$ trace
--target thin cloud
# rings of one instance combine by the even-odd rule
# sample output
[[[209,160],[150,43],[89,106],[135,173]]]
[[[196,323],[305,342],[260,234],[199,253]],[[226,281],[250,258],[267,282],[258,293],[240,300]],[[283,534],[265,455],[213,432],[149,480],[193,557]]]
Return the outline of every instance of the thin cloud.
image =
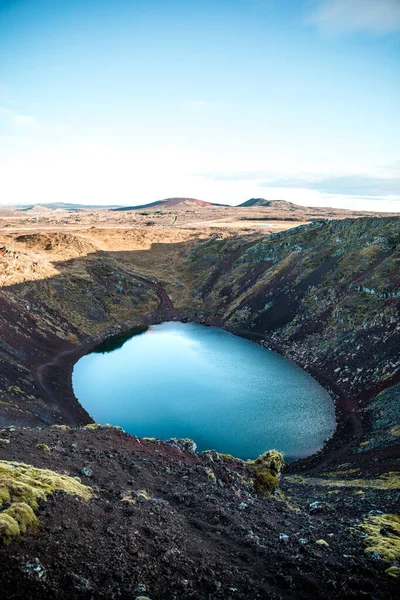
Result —
[[[9,108],[3,105],[0,105],[0,115],[3,115],[4,118],[15,125],[23,127],[31,127],[35,126],[39,124],[38,120],[32,115],[21,115],[16,113],[15,110]]]
[[[258,180],[271,177],[271,173],[263,171],[236,171],[232,172],[208,172],[196,173],[195,175],[211,181],[247,181]]]
[[[315,26],[324,33],[336,34],[365,32],[377,35],[382,35],[400,31],[400,0],[317,0],[317,6],[307,19],[307,22]]]
[[[211,105],[209,102],[201,100],[196,100],[198,101],[191,101],[183,102],[181,106],[184,108],[186,108],[194,111],[198,111],[202,110]]]
[[[13,118],[15,124],[19,126],[26,127],[31,127],[37,125],[38,123],[35,117],[28,115],[15,115]]]
[[[0,106],[0,112],[1,114],[5,114],[8,115],[12,113],[13,112],[9,109],[1,105]]]
[[[322,193],[343,195],[360,196],[370,196],[374,197],[383,196],[400,196],[400,177],[387,178],[379,177],[373,177],[361,175],[347,175],[345,176],[331,176],[319,179],[290,177],[276,178],[266,182],[259,183],[260,187],[289,188],[300,188],[312,190]]]
[[[400,169],[395,165],[391,165],[382,176],[371,176],[360,174],[337,175],[317,174],[310,174],[299,176],[283,175],[266,171],[255,171],[203,173],[197,173],[203,178],[214,181],[255,181],[259,187],[270,188],[303,189],[310,190],[326,194],[375,197],[384,196],[400,196]]]

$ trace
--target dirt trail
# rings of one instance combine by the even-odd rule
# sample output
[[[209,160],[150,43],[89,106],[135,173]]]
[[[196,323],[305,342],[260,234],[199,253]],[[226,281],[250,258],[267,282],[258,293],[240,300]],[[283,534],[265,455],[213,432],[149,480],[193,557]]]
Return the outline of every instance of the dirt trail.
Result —
[[[169,311],[174,311],[174,307],[173,303],[171,299],[164,288],[157,281],[153,279],[149,279],[137,274],[132,271],[127,269],[126,271],[135,279],[151,287],[157,294],[160,300],[160,308],[165,309]]]

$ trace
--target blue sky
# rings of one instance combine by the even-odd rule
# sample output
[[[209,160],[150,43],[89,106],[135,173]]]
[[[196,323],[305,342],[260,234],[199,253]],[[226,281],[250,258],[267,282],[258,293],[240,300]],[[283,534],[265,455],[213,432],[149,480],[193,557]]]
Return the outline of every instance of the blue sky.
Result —
[[[283,198],[302,204],[400,211],[400,0],[206,0],[194,2],[190,0],[0,0],[0,203],[66,201],[70,202],[138,204],[172,196],[187,196],[234,205],[251,197]]]

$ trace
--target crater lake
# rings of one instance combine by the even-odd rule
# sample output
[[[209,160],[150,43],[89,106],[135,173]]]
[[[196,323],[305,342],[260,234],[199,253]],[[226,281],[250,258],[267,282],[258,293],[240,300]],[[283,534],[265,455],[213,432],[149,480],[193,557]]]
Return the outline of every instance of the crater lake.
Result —
[[[121,426],[124,430],[138,437],[173,438],[192,438],[200,451],[212,449],[244,459],[255,458],[266,450],[277,449],[283,453],[287,462],[316,453],[335,430],[335,411],[332,399],[326,390],[307,373],[292,362],[257,344],[220,329],[191,323],[166,322],[155,326],[124,341],[112,341],[80,359],[73,368],[73,383],[74,393],[82,405],[96,422]]]

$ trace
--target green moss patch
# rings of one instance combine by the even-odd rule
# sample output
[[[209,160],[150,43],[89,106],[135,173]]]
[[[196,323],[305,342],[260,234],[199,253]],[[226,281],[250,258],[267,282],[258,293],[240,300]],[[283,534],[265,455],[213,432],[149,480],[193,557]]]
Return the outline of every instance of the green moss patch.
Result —
[[[217,453],[219,458],[224,461],[226,461],[228,462],[232,460],[239,460],[230,454],[222,453]]]
[[[35,513],[38,509],[40,503],[46,500],[48,496],[58,490],[62,490],[71,495],[77,496],[87,502],[93,495],[91,488],[83,485],[79,479],[59,474],[47,469],[39,469],[32,466],[17,462],[0,460],[0,539],[6,542],[30,529],[35,529],[39,523]]]
[[[390,576],[395,578],[399,578],[400,576],[400,567],[394,566],[392,566],[385,570],[385,573]]]
[[[37,444],[36,443],[36,448],[39,449],[40,449],[47,453],[50,453],[50,447],[48,445],[41,443]]]
[[[91,423],[93,424],[89,424],[85,426],[84,425],[84,429],[91,430],[97,430],[101,428],[102,426],[101,424],[97,423]]]
[[[269,495],[275,492],[279,484],[279,476],[284,464],[284,459],[281,453],[275,450],[271,450],[266,452],[255,460],[250,460],[246,462],[246,466],[254,481],[254,487],[259,493]]]
[[[400,472],[389,472],[380,475],[376,478],[372,479],[348,479],[314,478],[315,477],[308,478],[297,476],[287,476],[285,481],[292,483],[316,486],[342,488],[358,488],[365,489],[388,490],[393,490],[400,489]]]
[[[385,515],[370,516],[365,519],[360,528],[367,534],[365,539],[367,546],[365,551],[369,553],[377,552],[381,558],[391,561],[397,561],[400,557],[400,516],[392,514],[383,514]]]

